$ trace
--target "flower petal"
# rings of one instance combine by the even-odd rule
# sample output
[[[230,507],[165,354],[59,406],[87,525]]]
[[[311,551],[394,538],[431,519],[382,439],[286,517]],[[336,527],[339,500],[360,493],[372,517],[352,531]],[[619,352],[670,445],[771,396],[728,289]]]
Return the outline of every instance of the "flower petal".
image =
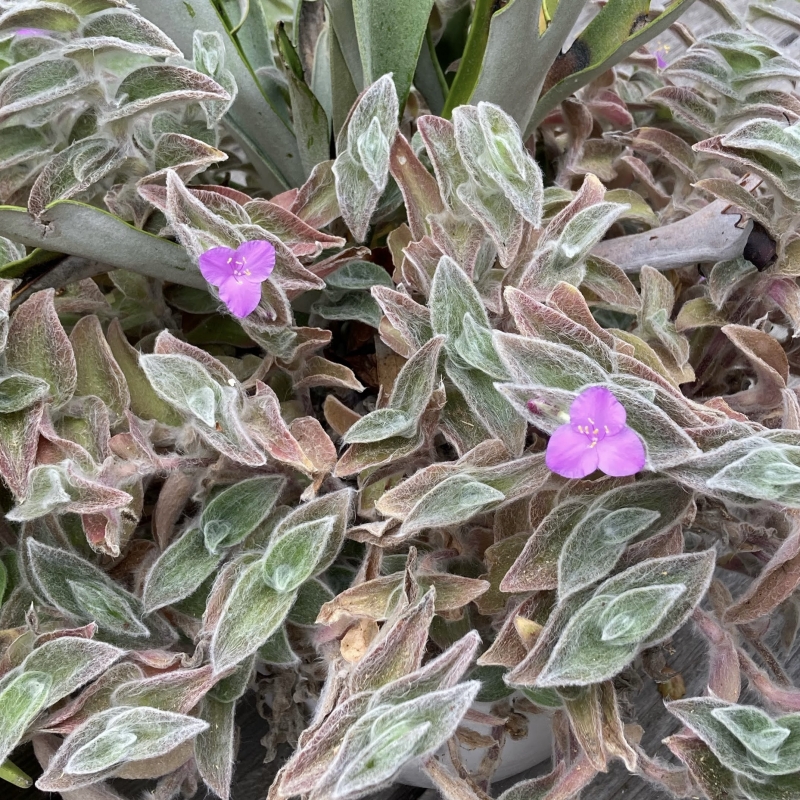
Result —
[[[259,283],[269,278],[275,266],[275,248],[270,242],[263,240],[254,240],[243,243],[236,250],[237,257],[246,259],[246,269],[251,273],[242,275],[243,280],[253,283]]]
[[[570,407],[570,420],[574,430],[577,426],[591,424],[599,430],[598,437],[609,436],[619,433],[625,426],[626,418],[626,411],[610,390],[604,387],[590,387],[582,392],[573,402]]]
[[[211,284],[219,287],[226,280],[232,276],[234,267],[234,262],[237,252],[227,247],[215,247],[201,254],[199,260],[199,268],[204,278]]]
[[[598,463],[597,447],[591,447],[592,442],[588,437],[573,430],[571,425],[567,424],[558,428],[552,435],[548,443],[546,453],[546,465],[555,473],[568,478],[582,478],[590,474],[597,469]]]
[[[239,319],[247,316],[258,306],[261,296],[261,283],[240,282],[231,276],[219,286],[219,297],[225,304],[230,312]]]
[[[596,448],[599,459],[599,468],[608,475],[618,477],[632,475],[642,470],[645,465],[645,451],[643,443],[638,434],[629,427],[625,427],[618,433],[612,436],[606,436],[603,440],[599,441]]]

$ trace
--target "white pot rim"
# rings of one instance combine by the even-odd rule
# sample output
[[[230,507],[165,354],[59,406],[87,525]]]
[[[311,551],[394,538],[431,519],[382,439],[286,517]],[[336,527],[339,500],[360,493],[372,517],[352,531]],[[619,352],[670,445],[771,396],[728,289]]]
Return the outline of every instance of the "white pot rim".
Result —
[[[513,739],[508,735],[501,752],[499,765],[490,782],[497,782],[521,773],[533,767],[550,757],[552,750],[552,729],[551,720],[548,715],[516,711],[526,718],[528,725],[527,735],[520,739]],[[395,779],[395,783],[425,788],[436,788],[421,767],[421,759],[415,759],[404,766]],[[487,748],[468,749],[461,744],[460,757],[467,770],[471,772],[477,771]],[[490,731],[490,726],[466,720],[461,725],[485,734]],[[452,764],[447,747],[444,746],[433,754],[439,760],[448,765]],[[475,702],[471,705],[472,709],[488,714],[495,702]],[[523,697],[522,693],[516,692],[506,699],[510,700]]]

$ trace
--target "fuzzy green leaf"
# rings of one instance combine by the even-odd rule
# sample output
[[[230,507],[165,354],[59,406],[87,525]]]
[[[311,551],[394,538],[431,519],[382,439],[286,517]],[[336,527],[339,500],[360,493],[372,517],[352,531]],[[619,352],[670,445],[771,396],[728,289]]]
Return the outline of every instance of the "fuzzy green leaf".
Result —
[[[8,375],[0,378],[0,414],[7,414],[21,411],[46,397],[50,390],[49,384],[44,380],[28,375]]]
[[[327,546],[330,537],[334,529],[336,517],[330,516],[303,523],[287,530],[271,541],[262,561],[263,577],[268,586],[281,593],[293,591],[316,573],[318,563]]]
[[[219,672],[237,664],[255,652],[274,632],[282,623],[295,601],[296,592],[279,593],[265,583],[262,561],[254,561],[243,567],[225,602],[211,642],[210,657],[215,670]]]
[[[185,741],[191,739],[207,728],[207,723],[195,718],[149,708],[123,708],[110,708],[96,714],[69,735],[37,782],[37,787],[44,791],[53,792],[78,789],[96,782],[112,774],[126,762],[142,761],[166,754]]]
[[[277,476],[260,476],[241,481],[225,489],[214,497],[206,506],[200,520],[200,525],[208,552],[215,554],[242,541],[268,516],[275,504],[285,484],[285,479]]]
[[[444,480],[423,496],[406,517],[401,528],[400,535],[408,536],[426,528],[439,528],[462,523],[496,503],[502,502],[506,498],[503,493],[467,476],[455,475]]]
[[[0,686],[0,764],[4,761],[16,745],[29,725],[46,705],[52,681],[49,675],[43,672],[29,671],[16,674]]]
[[[714,697],[680,699],[667,705],[668,710],[705,742],[726,768],[755,781],[763,780],[768,776],[782,776],[800,771],[800,713],[788,714],[773,720],[762,711],[754,707],[731,704]]]
[[[714,550],[696,554],[675,556],[645,561],[606,581],[597,588],[593,597],[571,616],[535,685],[542,687],[592,684],[611,678],[627,665],[641,648],[651,646],[672,634],[687,618],[704,594],[711,580],[714,564]]]
[[[114,583],[94,565],[64,550],[58,550],[29,538],[27,542],[28,556],[37,591],[62,612],[83,623],[97,622],[101,637],[119,646],[142,647],[166,646],[173,641],[174,633],[164,621],[155,615],[144,622],[144,609],[140,600]]]
[[[212,574],[222,558],[224,554],[209,551],[202,530],[198,528],[192,528],[177,539],[159,556],[148,573],[144,585],[142,599],[145,609],[150,612],[188,597]]]

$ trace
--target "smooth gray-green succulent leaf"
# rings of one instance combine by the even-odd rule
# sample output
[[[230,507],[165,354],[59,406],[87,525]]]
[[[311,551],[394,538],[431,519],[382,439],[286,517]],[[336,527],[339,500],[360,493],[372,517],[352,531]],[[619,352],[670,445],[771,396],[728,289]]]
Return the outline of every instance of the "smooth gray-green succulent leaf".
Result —
[[[429,17],[434,4],[432,0],[398,0],[389,4],[372,2],[368,0],[354,0],[353,7],[356,34],[364,72],[364,82],[368,84],[391,72],[396,86],[400,110],[404,108],[422,48]]]
[[[215,554],[242,541],[263,522],[272,510],[285,484],[285,478],[278,476],[258,476],[244,480],[224,489],[210,500],[204,509],[200,521],[200,526],[209,552]]]
[[[276,40],[287,80],[292,110],[292,118],[300,156],[306,175],[310,175],[316,165],[329,159],[330,155],[330,123],[327,115],[320,102],[306,82],[301,61],[293,44],[283,25],[279,25],[276,31]],[[258,4],[259,10],[264,7]]]
[[[582,0],[560,0],[545,35],[539,35],[542,0],[531,2],[513,0],[492,15],[484,57],[470,102],[490,101],[503,108],[525,132],[531,118],[549,67],[558,54],[585,6]],[[514,73],[514,81],[508,81],[508,75]]]
[[[35,220],[28,214],[27,209],[10,206],[0,206],[0,234],[27,246],[78,256],[117,268],[203,290],[208,286],[187,252],[179,245],[136,228],[111,214],[100,209],[71,200],[61,200],[52,204]],[[109,241],[116,242],[113,250],[106,247]]]
[[[226,125],[255,157],[254,163],[263,179],[267,180],[268,188],[279,190],[302,185],[304,176],[296,140],[293,132],[285,117],[285,110],[271,104],[270,99],[259,85],[251,68],[246,62],[226,28],[212,0],[195,0],[175,5],[165,4],[159,0],[141,0],[137,5],[141,14],[163,31],[187,54],[193,51],[193,38],[196,31],[217,32],[224,42],[225,66],[232,73],[237,88],[236,97],[225,118]]]
[[[337,41],[337,45],[341,50],[341,55],[356,93],[360,92],[370,82],[365,80],[355,21],[355,14],[352,0],[325,0],[326,12]]]
[[[525,137],[529,137],[550,111],[564,100],[601,75],[673,24],[677,18],[687,10],[694,0],[678,0],[672,3],[654,18],[639,27],[636,22],[640,16],[647,13],[649,3],[639,0],[624,0],[609,4],[602,17],[599,13],[579,36],[578,51],[586,53],[588,62],[585,66],[580,62],[563,78],[559,80],[543,95],[539,97],[541,85],[537,87],[535,108],[525,124],[521,124]],[[559,3],[556,15],[543,39],[555,49],[548,49],[546,63],[551,64],[557,56],[562,45],[569,35],[572,27],[568,15],[575,12],[580,13],[580,3],[576,0],[570,3]],[[563,5],[565,12],[563,22],[567,24],[555,31]],[[575,21],[578,17],[572,17],[571,22]]]
[[[281,593],[291,592],[315,574],[320,559],[325,550],[336,523],[334,515],[306,522],[287,530],[271,541],[262,561],[263,577],[268,586]]]

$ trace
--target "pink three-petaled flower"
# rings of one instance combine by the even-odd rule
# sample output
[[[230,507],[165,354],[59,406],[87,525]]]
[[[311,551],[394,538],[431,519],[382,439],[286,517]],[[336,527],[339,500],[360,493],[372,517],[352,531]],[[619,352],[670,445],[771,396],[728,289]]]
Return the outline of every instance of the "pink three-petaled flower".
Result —
[[[575,479],[585,477],[598,469],[611,476],[618,477],[632,475],[644,468],[645,462],[645,452],[643,444],[637,433],[626,425],[626,411],[610,390],[603,387],[592,387],[583,391],[571,404],[569,412],[570,421],[554,431],[548,443],[546,453],[546,464],[554,472],[564,477]]]
[[[235,250],[225,247],[215,247],[201,254],[199,261],[199,268],[204,278],[219,289],[219,296],[232,314],[238,318],[245,318],[257,307],[261,297],[261,285],[271,274],[275,266],[275,248],[270,242],[263,240],[255,240],[243,243]]]

